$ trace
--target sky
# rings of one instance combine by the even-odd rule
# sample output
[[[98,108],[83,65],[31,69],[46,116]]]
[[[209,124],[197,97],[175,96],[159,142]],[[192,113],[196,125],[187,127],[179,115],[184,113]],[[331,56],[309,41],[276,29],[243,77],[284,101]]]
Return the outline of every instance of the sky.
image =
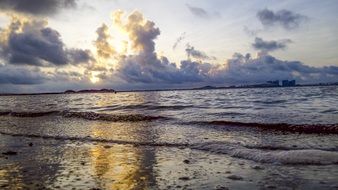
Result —
[[[0,93],[9,93],[54,92],[68,90],[112,88],[119,90],[178,88],[192,88],[206,85],[221,86],[263,83],[269,80],[295,80],[299,83],[338,82],[338,0],[253,0],[249,1],[239,0],[172,0],[168,1],[158,0],[0,0]]]

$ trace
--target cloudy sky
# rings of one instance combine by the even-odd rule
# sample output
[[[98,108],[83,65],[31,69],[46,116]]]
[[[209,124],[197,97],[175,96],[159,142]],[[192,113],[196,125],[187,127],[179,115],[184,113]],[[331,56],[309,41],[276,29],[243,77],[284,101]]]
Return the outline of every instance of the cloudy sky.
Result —
[[[205,85],[221,86],[260,83],[269,80],[295,79],[299,83],[338,82],[338,0],[254,0],[250,1],[238,0],[169,0],[96,0],[0,0],[0,92],[44,92],[61,91],[69,89],[112,88],[119,90],[198,87]]]

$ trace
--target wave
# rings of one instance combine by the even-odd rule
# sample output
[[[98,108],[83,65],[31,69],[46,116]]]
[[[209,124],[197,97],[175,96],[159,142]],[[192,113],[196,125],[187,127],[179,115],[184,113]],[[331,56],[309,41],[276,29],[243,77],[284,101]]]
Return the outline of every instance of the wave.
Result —
[[[66,141],[94,142],[139,146],[183,148],[188,148],[194,150],[203,151],[218,154],[224,154],[232,157],[249,160],[262,163],[266,163],[290,165],[334,165],[338,164],[338,152],[326,150],[318,149],[279,149],[270,150],[263,147],[256,146],[256,148],[251,147],[249,148],[238,144],[226,142],[206,142],[191,144],[186,143],[148,142],[141,142],[117,140],[103,139],[88,137],[79,137],[57,136],[48,135],[28,134],[20,134],[0,131],[0,134],[15,137],[19,137],[38,138]]]
[[[188,108],[192,108],[196,106],[190,105],[154,105],[140,104],[136,104],[138,105],[134,105],[118,106],[108,106],[103,108],[103,110],[118,110],[133,109],[137,109],[154,110],[182,110]]]
[[[319,113],[337,113],[338,111],[337,109],[330,109],[322,111]]]
[[[50,115],[61,113],[58,111],[53,111],[37,112],[21,112],[5,111],[0,111],[0,116],[5,116],[22,117],[40,117]]]
[[[241,127],[258,128],[266,130],[274,130],[291,132],[306,133],[313,133],[334,134],[338,134],[338,124],[298,124],[276,123],[250,123],[231,121],[221,120],[217,120],[215,121],[196,121],[189,123],[192,124],[209,125],[230,126]]]
[[[56,111],[34,112],[22,112],[4,111],[0,111],[0,116],[24,117],[40,117],[52,115],[60,116],[68,118],[79,118],[87,120],[98,120],[102,121],[121,122],[131,122],[148,121],[152,121],[162,119],[168,119],[168,118],[161,116],[153,116],[138,114],[108,114],[104,113],[86,112],[80,112],[60,111]]]
[[[236,147],[237,146],[225,146],[221,143],[203,143],[194,146],[195,149],[207,151],[220,154],[226,154],[238,158],[250,160],[263,163],[271,163],[291,165],[323,165],[338,164],[338,152],[324,150],[312,149],[290,150],[276,150],[270,151],[258,149],[251,149],[240,146]]]
[[[286,100],[275,100],[267,101],[269,100],[264,101],[258,100],[257,101],[253,101],[253,103],[269,104],[278,104],[285,103],[288,101]]]
[[[326,147],[318,146],[312,147],[314,146],[289,146],[279,145],[273,144],[275,145],[259,144],[252,144],[248,145],[244,145],[242,146],[248,149],[257,149],[271,151],[289,150],[301,150],[312,149],[316,149],[328,151],[338,151],[338,146],[334,147],[334,146],[329,147],[331,146]]]
[[[88,120],[99,120],[103,121],[120,122],[130,122],[147,121],[151,121],[163,119],[168,119],[168,118],[161,116],[154,116],[138,114],[128,114],[124,115],[120,114],[107,114],[103,113],[87,112],[65,112],[62,114],[64,117],[73,118],[80,118]]]

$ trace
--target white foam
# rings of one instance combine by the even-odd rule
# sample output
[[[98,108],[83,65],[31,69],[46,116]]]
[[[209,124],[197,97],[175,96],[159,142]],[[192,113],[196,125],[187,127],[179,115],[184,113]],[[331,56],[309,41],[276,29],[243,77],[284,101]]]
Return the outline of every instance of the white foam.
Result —
[[[195,145],[191,148],[206,151],[222,154],[227,154],[233,157],[251,160],[258,162],[268,163],[291,164],[314,165],[323,165],[338,164],[338,152],[312,149],[296,150],[271,150],[249,149],[244,147],[237,144],[231,144],[219,143],[203,143]]]
[[[336,152],[327,151],[311,149],[301,150],[294,150],[272,151],[265,151],[250,149],[236,149],[231,152],[230,155],[236,157],[253,160],[259,162],[273,163],[290,164],[307,164],[305,165],[312,164],[324,165],[333,164],[338,164],[338,153]]]

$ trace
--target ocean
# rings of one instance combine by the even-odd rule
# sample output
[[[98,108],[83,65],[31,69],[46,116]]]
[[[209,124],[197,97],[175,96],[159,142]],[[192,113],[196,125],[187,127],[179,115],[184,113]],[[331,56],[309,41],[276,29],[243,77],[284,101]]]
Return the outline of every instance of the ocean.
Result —
[[[263,88],[203,90],[105,93],[8,96],[0,96],[0,146],[2,153],[0,157],[0,186],[7,189],[34,188],[88,189],[92,188],[109,189],[265,189],[273,188],[280,189],[338,189],[338,87],[334,86],[316,87]]]

